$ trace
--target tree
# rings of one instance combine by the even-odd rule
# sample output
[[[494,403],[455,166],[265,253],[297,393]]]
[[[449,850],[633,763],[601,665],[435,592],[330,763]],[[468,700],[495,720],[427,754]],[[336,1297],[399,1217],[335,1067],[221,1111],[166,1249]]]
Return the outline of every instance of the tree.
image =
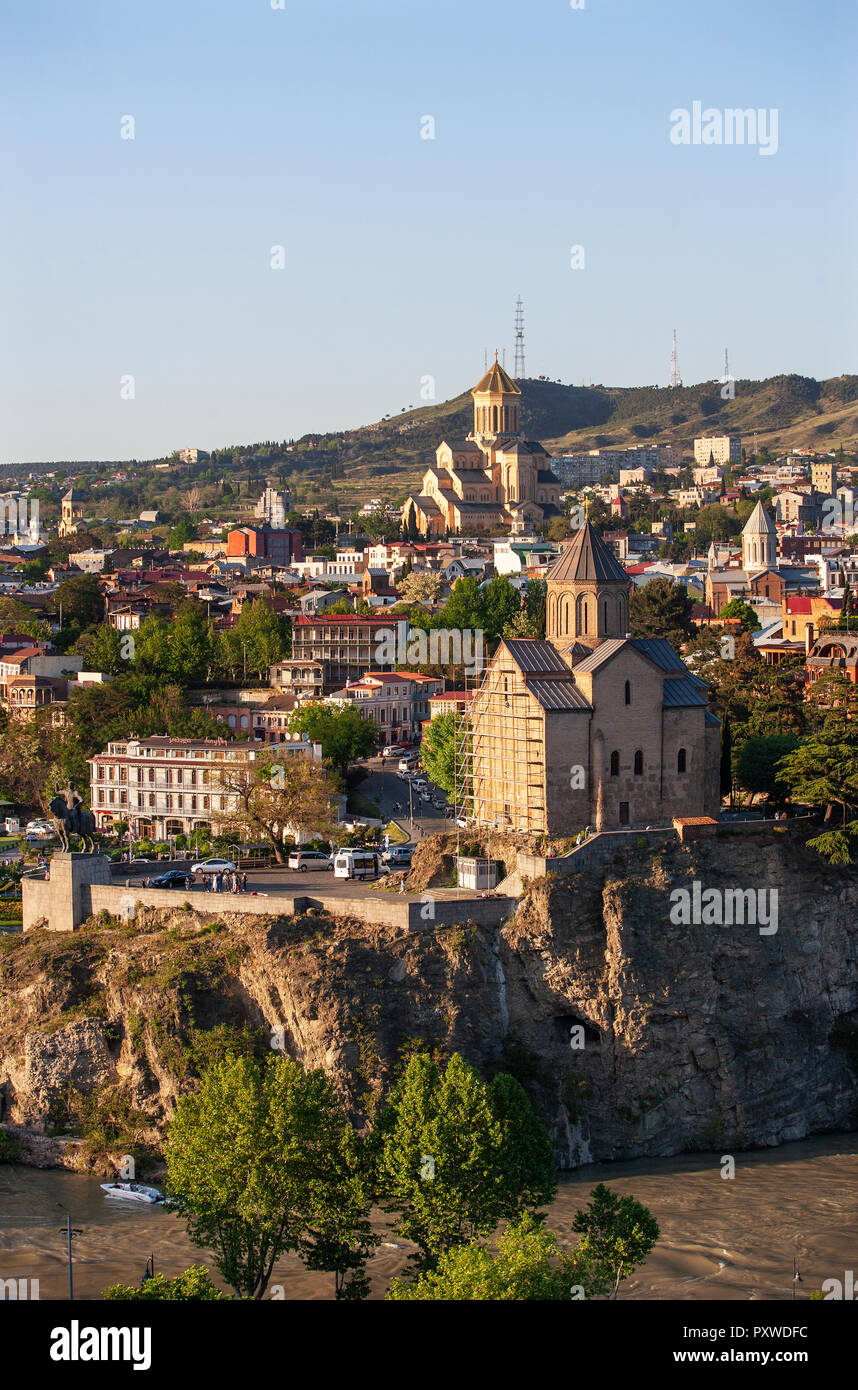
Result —
[[[299,1251],[307,1241],[314,1247],[318,1232],[336,1229],[347,1244],[356,1237],[337,1222],[344,1209],[341,1168],[336,1161],[342,1150],[345,1119],[330,1081],[321,1070],[305,1072],[299,1063],[282,1056],[261,1061],[231,1055],[204,1072],[198,1091],[180,1096],[166,1137],[167,1189],[171,1210],[186,1218],[191,1241],[212,1250],[216,1268],[238,1297],[262,1299],[276,1261],[285,1251]],[[357,1211],[353,1192],[349,1193],[350,1211]]]
[[[684,588],[665,577],[657,577],[641,587],[633,588],[630,601],[630,624],[632,636],[639,638],[666,638],[674,647],[678,647],[696,630],[692,621],[693,602]]]
[[[167,544],[170,551],[181,551],[186,543],[194,542],[197,538],[197,529],[188,516],[182,516],[169,532]]]
[[[435,1267],[443,1252],[491,1232],[500,1220],[516,1217],[524,1207],[551,1200],[557,1188],[550,1141],[531,1111],[526,1096],[513,1078],[499,1074],[488,1084],[456,1053],[443,1072],[427,1054],[415,1054],[391,1095],[388,1107],[379,1119],[377,1181],[387,1208],[399,1214],[395,1229],[417,1246],[416,1267],[422,1271]]]
[[[758,630],[761,626],[759,619],[753,608],[741,598],[735,598],[723,607],[719,615],[720,620],[725,623],[731,619],[738,619],[745,630]]]
[[[644,1260],[658,1238],[659,1227],[649,1210],[630,1196],[622,1197],[601,1183],[592,1190],[591,1200],[585,1209],[577,1212],[572,1224],[574,1230],[583,1236],[579,1249],[583,1246],[591,1263],[590,1274],[594,1284],[603,1294],[633,1272]]]
[[[123,657],[123,651],[134,650],[127,643],[123,647],[123,636],[106,622],[80,635],[72,649],[74,654],[83,656],[90,670],[115,675],[124,669],[128,669],[128,660]]]
[[[463,576],[456,581],[438,617],[438,625],[447,628],[454,628],[462,631],[484,629],[485,625],[485,609],[479,580],[471,576]]]
[[[787,788],[777,769],[779,761],[796,748],[799,741],[795,734],[776,734],[767,736],[752,736],[745,740],[736,751],[733,762],[736,782],[745,790],[753,794],[762,794],[782,801]]]
[[[98,582],[94,576],[88,574],[70,575],[60,582],[51,600],[53,612],[62,613],[63,621],[75,623],[83,628],[99,621],[103,613],[103,602]]]
[[[303,705],[290,716],[289,727],[292,732],[302,733],[305,738],[321,744],[323,757],[328,760],[337,773],[344,777],[351,762],[370,756],[377,745],[378,735],[374,724],[363,716],[354,705],[338,706],[321,703]]]
[[[270,666],[280,660],[287,652],[288,619],[282,619],[262,598],[244,604],[234,630],[237,638],[246,650],[248,671],[267,677]]]
[[[290,830],[313,830],[320,834],[330,834],[333,828],[332,799],[335,794],[335,787],[329,775],[317,761],[303,752],[291,752],[281,760],[225,762],[218,772],[218,782],[223,793],[224,809],[213,814],[218,833],[237,837],[251,843],[260,838],[268,842],[278,863],[285,863],[284,838]]]
[[[659,1227],[647,1208],[630,1197],[622,1198],[600,1183],[593,1191],[587,1209],[577,1211],[572,1228],[583,1237],[571,1252],[560,1249],[556,1235],[527,1212],[508,1226],[498,1241],[496,1252],[477,1242],[448,1249],[440,1257],[436,1268],[421,1272],[414,1281],[393,1280],[386,1298],[397,1301],[524,1301],[567,1301],[616,1295],[617,1287],[644,1261],[658,1239]]]
[[[411,572],[403,578],[396,587],[402,601],[406,603],[432,603],[437,599],[441,589],[442,583],[440,576],[432,572]]]
[[[522,610],[522,599],[518,591],[506,575],[495,574],[482,592],[483,624],[487,642],[494,643],[500,638],[507,624],[516,619]]]
[[[582,1283],[574,1254],[561,1251],[555,1234],[526,1213],[518,1223],[510,1224],[500,1238],[496,1254],[478,1242],[452,1247],[440,1256],[437,1267],[421,1273],[411,1282],[401,1279],[393,1280],[386,1296],[389,1301],[510,1301],[515,1300],[572,1301]]]
[[[421,745],[421,755],[424,767],[432,781],[442,789],[455,805],[460,805],[464,797],[467,783],[464,753],[461,746],[466,724],[453,713],[435,716],[425,728]]]
[[[150,1277],[139,1287],[114,1283],[102,1292],[102,1299],[108,1301],[230,1301],[230,1296],[217,1289],[212,1281],[208,1271],[203,1265],[195,1265],[172,1278],[159,1273]]]
[[[62,740],[60,731],[52,727],[48,716],[38,713],[32,721],[11,720],[0,739],[0,793],[4,798],[27,807],[39,806],[46,814],[48,804],[61,780],[57,766]]]

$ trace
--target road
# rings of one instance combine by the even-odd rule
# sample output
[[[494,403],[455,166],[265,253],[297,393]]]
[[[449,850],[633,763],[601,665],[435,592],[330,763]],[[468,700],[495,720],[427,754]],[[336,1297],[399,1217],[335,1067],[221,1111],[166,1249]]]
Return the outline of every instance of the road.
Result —
[[[452,820],[429,803],[421,802],[418,796],[412,792],[413,824],[409,818],[409,782],[399,780],[396,773],[398,758],[389,760],[385,766],[379,756],[365,761],[362,765],[366,767],[369,775],[359,785],[360,793],[377,804],[385,818],[397,820],[410,835],[412,839],[418,839],[424,834],[432,834],[444,829],[446,824],[452,824]],[[444,795],[429,782],[430,792],[434,795]],[[398,803],[402,809],[397,812],[394,807]]]

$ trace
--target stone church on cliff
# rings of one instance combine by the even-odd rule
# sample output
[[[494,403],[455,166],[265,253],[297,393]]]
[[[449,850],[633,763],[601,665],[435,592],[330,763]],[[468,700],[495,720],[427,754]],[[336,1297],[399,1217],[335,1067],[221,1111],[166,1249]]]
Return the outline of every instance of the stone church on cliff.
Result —
[[[481,825],[565,837],[590,826],[598,830],[668,824],[673,817],[717,816],[720,803],[720,722],[708,707],[707,686],[689,671],[667,640],[628,637],[631,580],[588,522],[552,566],[547,578],[546,640],[503,640],[490,663],[472,709],[473,819]]]

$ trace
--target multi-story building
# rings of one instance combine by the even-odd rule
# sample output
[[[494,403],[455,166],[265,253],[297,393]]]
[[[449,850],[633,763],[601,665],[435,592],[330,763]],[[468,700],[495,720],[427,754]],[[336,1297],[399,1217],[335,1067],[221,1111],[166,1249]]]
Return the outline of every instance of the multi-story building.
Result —
[[[370,615],[330,615],[320,614],[313,617],[302,615],[295,618],[293,625],[293,656],[300,660],[320,663],[325,673],[325,685],[339,685],[361,676],[367,670],[394,670],[398,658],[387,659],[391,646],[398,653],[405,650],[409,627],[407,618],[396,616]]]
[[[343,690],[336,693],[332,698],[352,701],[366,718],[372,719],[382,733],[385,742],[392,743],[403,740],[411,741],[418,739],[423,723],[429,718],[431,698],[443,689],[444,680],[416,673],[397,671],[388,672],[368,671],[361,679],[349,682]]]
[[[321,661],[301,660],[297,659],[285,660],[271,666],[269,673],[269,684],[280,692],[302,697],[322,697],[324,686],[324,669]]]
[[[286,525],[286,515],[291,508],[291,498],[288,490],[279,490],[269,483],[264,490],[255,507],[255,516],[263,522],[274,529],[284,529]]]
[[[243,526],[229,531],[227,538],[227,557],[250,557],[270,559],[288,565],[303,557],[302,539],[301,532],[296,529],[286,528],[276,529],[264,526]]]
[[[705,466],[711,463],[718,465],[730,465],[741,462],[742,457],[741,440],[740,435],[719,435],[708,437],[702,437],[694,439],[694,453],[695,463]]]
[[[269,761],[272,757],[309,756],[321,761],[321,745],[302,740],[261,747],[259,743],[153,737],[110,742],[106,751],[90,759],[91,805],[98,830],[109,830],[115,820],[127,820],[134,835],[162,840],[177,834],[191,835],[198,830],[210,829],[218,813],[230,810],[229,799],[222,786],[224,769],[261,760]]]

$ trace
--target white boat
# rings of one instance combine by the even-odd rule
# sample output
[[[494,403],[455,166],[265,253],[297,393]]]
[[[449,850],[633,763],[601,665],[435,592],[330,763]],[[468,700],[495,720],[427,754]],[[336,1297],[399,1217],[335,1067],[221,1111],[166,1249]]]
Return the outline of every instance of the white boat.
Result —
[[[156,1188],[128,1182],[100,1183],[101,1188],[107,1196],[151,1204],[164,1201],[163,1194]]]

